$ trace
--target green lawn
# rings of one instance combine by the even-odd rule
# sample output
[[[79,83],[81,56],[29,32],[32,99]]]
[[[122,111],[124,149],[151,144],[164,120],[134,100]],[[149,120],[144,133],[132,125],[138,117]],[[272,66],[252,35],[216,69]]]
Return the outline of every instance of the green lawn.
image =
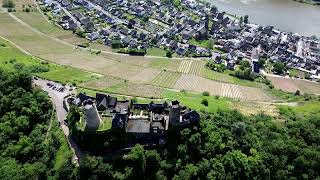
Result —
[[[56,66],[49,71],[50,72],[41,73],[37,74],[38,76],[46,79],[53,80],[60,82],[67,83],[74,83],[79,84],[88,81],[92,80],[97,79],[102,76],[92,73],[77,69],[67,67],[63,67],[56,65]]]
[[[112,117],[102,117],[102,122],[99,127],[98,130],[99,131],[105,131],[111,129],[112,125]]]
[[[215,112],[219,109],[230,109],[232,104],[233,103],[229,100],[221,97],[209,96],[204,96],[201,94],[192,93],[184,92],[178,92],[167,90],[163,92],[163,98],[167,100],[178,100],[184,105],[190,108],[194,109],[198,111],[203,110],[205,110],[209,112]],[[207,99],[209,103],[207,107],[201,104],[202,99]]]
[[[153,48],[148,48],[147,51],[146,55],[153,56],[167,57],[166,56],[167,51],[156,47],[151,47]]]
[[[209,39],[207,40],[205,40],[199,41],[193,38],[189,40],[189,43],[193,45],[195,45],[201,47],[207,48],[211,48],[213,47],[209,47],[210,43],[210,41],[213,41]],[[213,46],[213,43],[212,44]]]

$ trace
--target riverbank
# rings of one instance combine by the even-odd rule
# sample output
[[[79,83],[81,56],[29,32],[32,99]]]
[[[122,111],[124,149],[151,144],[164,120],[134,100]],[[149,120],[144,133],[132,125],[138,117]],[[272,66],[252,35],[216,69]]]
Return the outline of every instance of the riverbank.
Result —
[[[314,5],[320,5],[320,1],[318,2],[317,2],[313,0],[294,0],[294,1],[307,4]]]
[[[222,12],[223,11],[233,15],[242,16],[249,15],[249,22],[265,26],[271,25],[278,29],[282,31],[298,33],[305,36],[311,36],[313,35],[320,36],[320,6],[311,5],[305,4],[291,0],[261,0],[257,1],[253,0],[245,0],[247,1],[239,0],[204,0],[215,6]],[[296,0],[299,1],[308,1],[306,0]]]

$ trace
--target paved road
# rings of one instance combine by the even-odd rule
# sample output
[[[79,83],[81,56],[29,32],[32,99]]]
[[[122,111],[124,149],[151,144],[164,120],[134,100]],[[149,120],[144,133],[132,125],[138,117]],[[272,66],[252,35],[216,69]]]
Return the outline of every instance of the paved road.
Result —
[[[66,90],[63,92],[59,92],[48,87],[47,84],[49,82],[53,82],[38,78],[37,81],[35,78],[33,81],[34,84],[40,87],[49,94],[56,110],[58,123],[59,121],[66,138],[68,139],[68,143],[74,154],[73,161],[78,165],[83,156],[83,154],[76,144],[71,138],[69,135],[69,129],[63,122],[64,120],[67,116],[67,112],[63,107],[63,103],[64,97],[65,97],[75,92],[69,91],[70,87],[66,86]],[[58,83],[53,83],[55,85],[59,87],[63,86],[62,85]]]
[[[55,2],[59,4],[59,6],[71,19],[75,22],[80,29],[81,30],[83,30],[83,27],[82,27],[80,22],[65,8],[62,6],[61,7],[61,3],[60,5],[59,2],[55,1],[52,2]]]
[[[120,19],[117,17],[106,11],[100,6],[95,4],[88,0],[83,0],[95,8],[95,10],[100,11],[106,15],[113,18],[114,19],[118,22],[120,23],[127,24],[127,22],[123,21],[125,20]],[[145,33],[149,34],[150,32],[146,30],[135,26],[134,28],[135,28]]]

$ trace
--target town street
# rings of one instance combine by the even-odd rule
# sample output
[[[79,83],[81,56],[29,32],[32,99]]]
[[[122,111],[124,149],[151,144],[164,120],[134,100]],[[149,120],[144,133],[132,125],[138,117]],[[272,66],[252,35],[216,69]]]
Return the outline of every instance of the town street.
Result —
[[[52,83],[54,86],[58,87],[62,87],[62,85],[58,83],[56,83],[38,78],[33,78],[33,83],[37,86],[41,87],[43,90],[47,92],[52,101],[57,113],[57,119],[59,123],[60,121],[60,126],[62,129],[68,141],[68,143],[70,147],[74,154],[73,161],[74,162],[78,165],[83,155],[81,151],[76,144],[69,135],[69,128],[64,123],[64,121],[67,116],[67,112],[63,107],[63,103],[64,97],[65,97],[75,92],[71,91],[69,86],[65,86],[65,90],[64,92],[60,92],[49,87],[47,85],[48,82]]]
[[[126,22],[114,16],[108,12],[106,11],[100,6],[93,3],[88,0],[83,0],[86,2],[96,9],[98,11],[100,11],[106,15],[111,17],[117,21],[119,23],[128,24],[128,22]],[[145,33],[149,34],[150,32],[145,30],[145,29],[140,28],[135,26],[135,28]]]

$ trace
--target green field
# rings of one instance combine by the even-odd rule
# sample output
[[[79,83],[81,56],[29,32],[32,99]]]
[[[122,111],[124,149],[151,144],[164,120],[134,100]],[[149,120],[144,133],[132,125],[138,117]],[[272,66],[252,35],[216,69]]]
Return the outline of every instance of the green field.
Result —
[[[153,56],[167,57],[166,56],[167,51],[156,47],[151,47],[153,48],[148,48],[147,51],[146,55]]]
[[[213,48],[208,46],[210,46],[210,43],[213,45],[214,44],[209,41],[213,41],[211,40],[205,40],[199,41],[193,38],[194,39],[190,39],[189,42],[190,44],[205,48]]]
[[[162,97],[167,100],[178,100],[184,105],[193,109],[200,111],[216,112],[219,109],[230,109],[232,104],[233,103],[229,100],[225,98],[214,96],[203,96],[202,94],[196,93],[178,92],[167,90],[163,92]],[[208,102],[208,106],[204,106],[201,102],[203,99],[207,99],[209,103]]]
[[[36,67],[41,67],[50,71],[46,72],[31,72],[33,74],[46,79],[67,83],[79,83],[99,78],[100,76],[96,74],[77,69],[49,63],[38,58],[33,57],[25,54],[15,47],[10,43],[0,38],[0,60],[1,68],[12,70],[16,69],[21,66],[25,69],[30,69]]]

